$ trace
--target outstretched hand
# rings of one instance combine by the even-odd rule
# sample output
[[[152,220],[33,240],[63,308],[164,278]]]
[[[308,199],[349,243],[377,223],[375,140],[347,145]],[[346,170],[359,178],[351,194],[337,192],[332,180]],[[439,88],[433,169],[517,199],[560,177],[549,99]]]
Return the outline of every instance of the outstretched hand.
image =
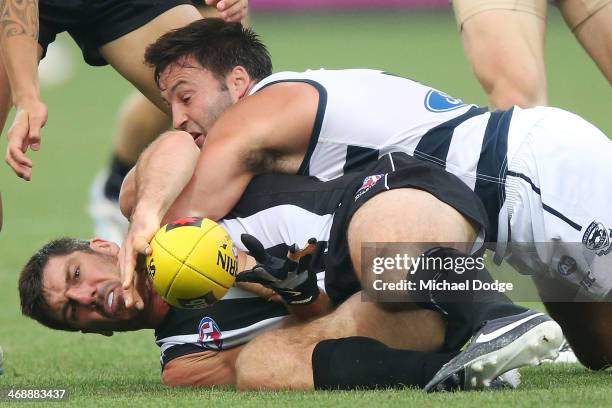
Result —
[[[248,0],[205,0],[205,4],[209,6],[214,7],[219,11],[221,18],[228,22],[239,22],[247,16],[248,10]]]
[[[290,247],[287,256],[283,258],[276,257],[268,253],[258,239],[248,234],[242,234],[241,240],[250,253],[258,263],[252,269],[241,272],[237,277],[237,282],[245,282],[258,283],[272,289],[278,293],[286,303],[292,305],[309,303],[315,300],[319,294],[319,289],[317,284],[316,273],[308,268],[313,262],[312,256],[318,253],[317,239],[312,238],[308,241],[308,245],[303,249],[299,249],[295,244]]]
[[[158,218],[152,217],[137,216],[132,219],[128,233],[121,247],[119,254],[119,268],[121,273],[122,285],[124,292],[125,305],[127,309],[134,306],[141,311],[144,307],[144,302],[136,290],[140,277],[136,269],[138,257],[141,255],[147,256],[151,255],[151,251],[150,243],[160,226]]]
[[[18,108],[12,125],[8,133],[8,141],[5,159],[7,163],[19,177],[30,182],[32,175],[33,162],[26,154],[28,148],[34,151],[40,150],[41,136],[41,130],[46,123],[48,113],[46,105],[37,99]]]

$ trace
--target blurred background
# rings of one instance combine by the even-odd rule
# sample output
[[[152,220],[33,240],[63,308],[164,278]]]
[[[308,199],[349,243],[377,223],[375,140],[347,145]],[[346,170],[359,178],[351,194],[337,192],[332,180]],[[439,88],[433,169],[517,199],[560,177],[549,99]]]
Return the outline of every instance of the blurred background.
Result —
[[[108,340],[99,336],[52,332],[20,316],[16,286],[20,269],[35,249],[51,238],[62,236],[90,237],[92,225],[85,211],[88,189],[95,175],[108,162],[117,113],[124,98],[131,90],[130,85],[110,68],[92,68],[83,62],[79,51],[68,36],[61,36],[41,69],[43,99],[49,107],[49,121],[44,129],[41,150],[31,155],[35,162],[32,182],[19,180],[4,163],[0,164],[0,189],[4,203],[4,227],[0,235],[0,343],[6,354],[6,371],[0,382],[36,383],[59,381],[65,368],[93,384],[106,376],[120,375],[127,381],[159,381],[158,348],[154,345],[152,332],[120,334]],[[376,68],[400,74],[433,86],[467,102],[486,105],[487,99],[473,75],[464,55],[452,11],[447,0],[251,0],[251,23],[272,52],[275,71],[314,68]],[[555,8],[550,7],[546,51],[550,104],[578,113],[612,136],[612,94],[610,86],[575,40]],[[117,364],[129,360],[134,371],[117,373]],[[4,156],[7,126],[0,140],[0,150]],[[95,351],[97,358],[88,358]]]

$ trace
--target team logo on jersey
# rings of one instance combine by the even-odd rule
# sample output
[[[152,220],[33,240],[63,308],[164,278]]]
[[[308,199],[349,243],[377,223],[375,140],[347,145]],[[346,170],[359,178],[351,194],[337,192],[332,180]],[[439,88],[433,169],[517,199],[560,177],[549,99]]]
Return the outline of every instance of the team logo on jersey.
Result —
[[[571,275],[572,273],[576,272],[577,268],[577,263],[575,259],[571,257],[565,255],[560,258],[560,260],[557,269],[560,275],[565,276]]]
[[[434,90],[430,90],[427,94],[425,98],[425,108],[432,112],[445,112],[453,110],[465,106],[465,103],[460,99],[455,98],[448,95],[440,91]]]
[[[599,256],[606,255],[612,251],[612,247],[611,240],[612,230],[607,229],[601,222],[593,221],[586,229],[582,239],[582,243],[586,248],[595,252]]]
[[[218,325],[211,317],[205,317],[201,319],[198,328],[199,337],[198,340],[201,346],[214,350],[222,350],[223,344],[222,333]]]
[[[188,226],[193,226],[200,227],[202,223],[203,219],[204,218],[198,217],[184,217],[186,218],[182,218],[178,219],[167,225],[166,230],[166,232],[179,227]]]
[[[355,194],[355,201],[364,194],[368,191],[382,178],[383,178],[384,174],[377,174],[379,175],[375,175],[367,176],[364,180],[361,187],[359,188]]]

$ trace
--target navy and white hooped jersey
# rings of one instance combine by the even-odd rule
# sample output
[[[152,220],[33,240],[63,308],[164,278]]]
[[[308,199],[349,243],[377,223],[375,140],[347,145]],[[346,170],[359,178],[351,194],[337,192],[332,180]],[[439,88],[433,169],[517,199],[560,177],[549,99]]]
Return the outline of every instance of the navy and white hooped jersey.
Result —
[[[335,70],[320,69],[303,72],[282,72],[269,76],[255,86],[252,93],[279,82],[306,82],[319,91],[319,105],[309,147],[299,170],[299,174],[310,175],[323,180],[335,179],[350,170],[359,169],[389,152],[402,152],[441,166],[458,177],[477,193],[487,207],[491,229],[488,239],[495,240],[498,213],[500,209],[511,118],[521,109],[490,112],[415,81],[380,71],[363,69]]]

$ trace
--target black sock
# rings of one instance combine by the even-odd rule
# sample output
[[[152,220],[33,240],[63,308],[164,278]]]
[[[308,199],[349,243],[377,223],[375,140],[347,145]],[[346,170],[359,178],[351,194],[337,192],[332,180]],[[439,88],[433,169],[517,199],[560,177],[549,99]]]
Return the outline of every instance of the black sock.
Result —
[[[109,199],[114,201],[118,201],[120,192],[121,186],[125,177],[130,170],[133,166],[133,163],[127,163],[121,160],[114,154],[111,161],[110,171],[104,187],[104,195]]]
[[[368,389],[379,388],[415,387],[422,388],[428,383],[444,364],[454,357],[458,353],[435,353],[393,349],[376,340],[365,337],[347,337],[349,338],[326,340],[320,342],[314,347],[312,359],[314,386],[316,390],[342,389],[346,390],[358,388]]]
[[[497,291],[438,290],[425,293],[419,293],[420,299],[417,304],[422,307],[440,311],[448,317],[448,323],[445,341],[445,350],[457,350],[488,321],[501,317],[514,315],[522,313],[529,309],[514,304],[505,294]],[[438,273],[436,280],[444,280],[450,283],[461,284],[470,281],[472,289],[474,280],[491,283],[493,279],[486,268],[468,268],[462,273],[457,273],[452,270],[437,269],[437,270],[418,271],[407,279],[432,279],[434,273]],[[465,254],[451,248],[440,248],[425,255],[434,258],[467,258]]]

